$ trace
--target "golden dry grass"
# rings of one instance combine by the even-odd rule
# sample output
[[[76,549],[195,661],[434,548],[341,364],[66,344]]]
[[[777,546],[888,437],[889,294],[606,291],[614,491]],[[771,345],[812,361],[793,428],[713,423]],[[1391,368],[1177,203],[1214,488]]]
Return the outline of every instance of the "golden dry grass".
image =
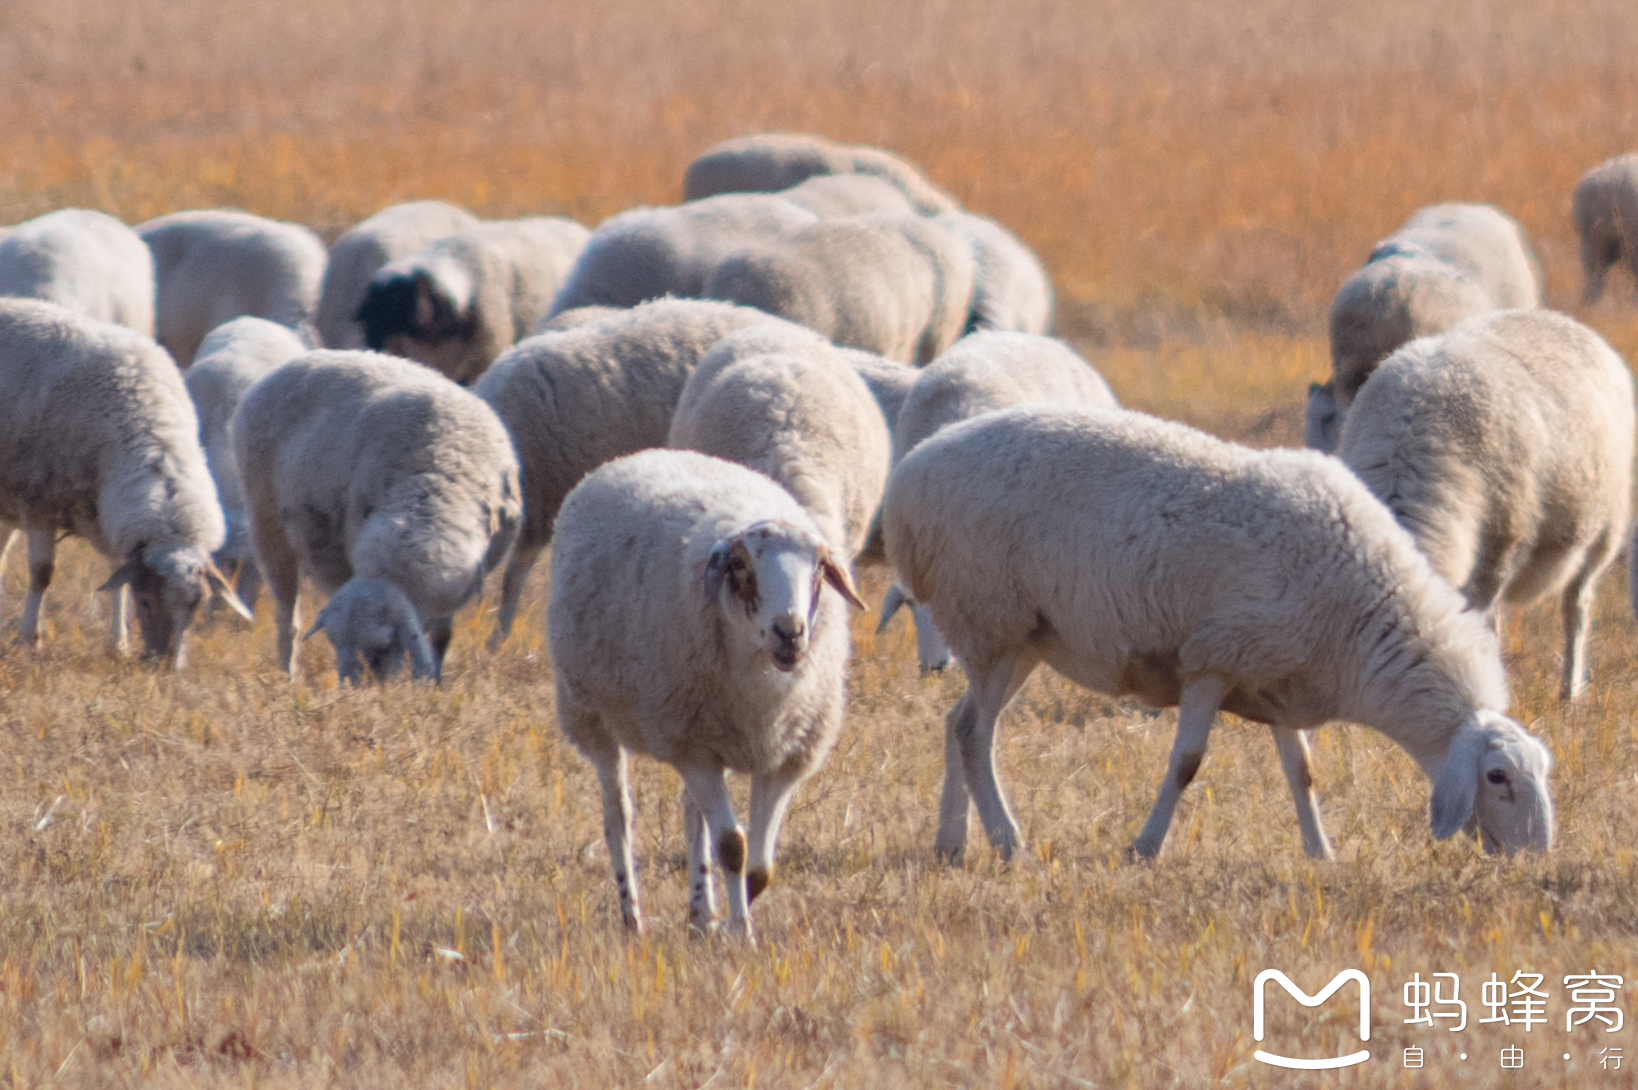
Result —
[[[1319,734],[1316,773],[1340,863],[1306,862],[1266,731],[1226,722],[1155,866],[1127,866],[1120,856],[1150,805],[1175,720],[1038,676],[1007,716],[1000,761],[1032,850],[1008,869],[979,848],[960,870],[931,863],[943,717],[961,681],[919,678],[904,630],[876,639],[860,619],[848,730],[833,759],[798,796],[754,951],[686,941],[676,777],[648,763],[636,772],[640,860],[653,930],[641,943],[619,933],[593,775],[556,735],[537,584],[518,638],[493,657],[478,650],[487,617],[463,620],[446,686],[339,691],[315,647],[300,685],[273,672],[271,627],[207,626],[181,676],[107,660],[91,594],[104,564],[72,543],[64,550],[45,650],[0,649],[0,1079],[21,1086],[1283,1086],[1503,1085],[1495,1050],[1516,1040],[1529,1051],[1505,1086],[1627,1086],[1626,1073],[1598,1071],[1593,1033],[1564,1033],[1562,975],[1595,969],[1637,976],[1638,643],[1618,573],[1602,589],[1589,700],[1568,710],[1555,703],[1557,619],[1543,606],[1512,620],[1505,639],[1516,709],[1555,749],[1561,847],[1543,860],[1487,860],[1466,843],[1429,843],[1425,783],[1406,757],[1368,731],[1337,726]],[[808,129],[901,149],[974,207],[1010,222],[1048,259],[1062,296],[1061,328],[1103,367],[1127,403],[1258,444],[1298,441],[1304,384],[1325,370],[1322,312],[1337,282],[1414,207],[1444,198],[1492,199],[1521,218],[1537,241],[1552,302],[1567,306],[1579,289],[1567,197],[1579,171],[1638,142],[1638,9],[1617,0],[1420,5],[1023,3],[538,5],[509,0],[96,5],[22,0],[0,7],[0,223],[70,204],[105,208],[128,219],[221,202],[334,230],[395,199],[442,195],[492,215],[561,210],[590,221],[639,201],[675,200],[686,160],[714,139],[768,127]],[[1365,968],[1376,982],[1376,1060],[1344,1075],[1284,1076],[1252,1062],[1250,979],[1268,966],[1313,987],[1343,967]],[[1400,1024],[1399,988],[1412,972],[1459,971],[1476,1022],[1479,980],[1520,969],[1549,974],[1554,1023],[1527,1036],[1492,1026],[1434,1035]],[[1348,1014],[1337,1009],[1305,1031],[1285,1004],[1270,1033],[1314,1055],[1343,1049]],[[1631,358],[1638,322],[1621,281],[1590,320]],[[1406,1044],[1429,1048],[1423,1073],[1397,1065]]]

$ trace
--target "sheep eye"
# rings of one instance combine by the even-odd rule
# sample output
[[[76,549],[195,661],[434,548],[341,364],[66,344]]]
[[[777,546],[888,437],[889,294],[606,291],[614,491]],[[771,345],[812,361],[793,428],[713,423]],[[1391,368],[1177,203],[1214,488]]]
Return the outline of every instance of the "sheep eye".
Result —
[[[1493,785],[1502,785],[1508,782],[1508,778],[1507,773],[1502,770],[1497,769],[1489,771],[1486,775],[1486,780]]]

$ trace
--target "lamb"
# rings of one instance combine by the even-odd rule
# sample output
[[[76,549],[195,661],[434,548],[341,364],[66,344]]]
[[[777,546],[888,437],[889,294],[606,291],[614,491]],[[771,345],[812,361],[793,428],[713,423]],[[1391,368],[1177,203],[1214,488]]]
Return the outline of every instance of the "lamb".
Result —
[[[968,335],[922,372],[900,409],[894,435],[894,464],[922,441],[952,423],[1011,406],[1033,403],[1115,409],[1120,405],[1112,390],[1093,366],[1061,341],[1026,333],[982,332]],[[925,607],[909,600],[896,583],[885,599],[877,631],[882,633],[895,613],[904,605],[911,604],[916,633],[919,665],[923,673],[942,671],[949,663],[950,653]]]
[[[361,349],[366,346],[364,326],[355,318],[374,274],[384,265],[419,252],[437,240],[478,225],[478,218],[463,208],[438,200],[423,200],[393,205],[378,212],[346,231],[331,249],[323,280],[317,318],[317,331],[324,347],[343,349]]]
[[[249,616],[210,557],[224,539],[223,517],[200,443],[198,421],[174,363],[151,339],[125,327],[84,318],[55,304],[34,300],[0,298],[0,443],[0,564],[18,529],[26,535],[31,582],[19,633],[20,643],[36,644],[44,595],[52,578],[57,539],[68,532],[81,537],[118,566],[99,590],[115,592],[110,646],[121,653],[126,646],[126,597],[134,598],[147,656],[185,665],[184,635],[202,601],[213,594],[242,616]]]
[[[0,295],[35,298],[57,303],[87,318],[124,325],[151,338],[154,331],[154,269],[152,256],[142,239],[130,228],[114,217],[93,210],[65,209],[39,216],[6,233],[0,240]]]
[[[199,420],[201,441],[226,521],[226,539],[213,557],[218,566],[237,573],[233,583],[241,601],[253,609],[260,590],[260,577],[250,539],[243,493],[233,451],[231,420],[241,398],[254,383],[281,364],[307,350],[300,337],[287,327],[256,317],[242,316],[217,327],[201,343],[195,360],[183,379]]]
[[[1623,543],[1628,527],[1635,425],[1632,378],[1622,360],[1597,334],[1564,315],[1544,310],[1502,310],[1469,319],[1441,336],[1413,340],[1382,364],[1360,390],[1343,432],[1340,456],[1415,539],[1437,573],[1462,592],[1473,610],[1496,611],[1503,601],[1524,605],[1552,593],[1561,594],[1565,646],[1560,696],[1566,700],[1581,696],[1587,683],[1587,642],[1596,583]]]
[[[688,166],[685,177],[685,200],[694,201],[729,192],[776,192],[790,189],[814,176],[860,174],[884,178],[899,189],[921,214],[936,215],[959,210],[960,203],[929,180],[915,165],[877,147],[844,145],[812,134],[764,133],[724,141],[703,152]]]
[[[1578,238],[1585,281],[1583,305],[1593,305],[1602,297],[1609,268],[1623,260],[1627,262],[1634,278],[1634,288],[1638,291],[1638,152],[1615,157],[1588,171],[1578,181],[1573,194],[1572,217]]]
[[[786,237],[748,247],[723,259],[704,283],[706,296],[752,306],[818,331],[837,344],[864,349],[901,361],[926,363],[948,348],[964,332],[972,302],[975,272],[972,250],[946,229],[922,217],[900,215],[821,220]]]
[[[243,315],[262,317],[303,333],[310,341],[327,255],[323,242],[307,227],[231,210],[184,211],[148,221],[136,229],[153,254],[157,289],[156,306],[156,336],[183,369],[190,365],[204,336],[228,320]]]
[[[582,225],[564,218],[538,217],[524,220],[485,222],[432,243],[422,251],[387,264],[376,273],[357,312],[368,347],[415,359],[464,384],[470,384],[503,350],[527,336],[548,307],[591,235]]]
[[[495,647],[510,634],[528,573],[552,538],[552,525],[565,496],[584,475],[608,460],[649,447],[663,447],[682,387],[701,357],[725,335],[750,325],[777,320],[760,312],[711,301],[665,299],[567,330],[528,338],[504,353],[484,374],[474,389],[505,422],[516,444],[525,499],[524,523],[503,581],[497,628],[490,644]]]
[[[1125,411],[1031,405],[999,411],[945,428],[907,455],[890,477],[882,516],[887,553],[911,596],[926,605],[963,665],[970,685],[946,721],[946,769],[936,850],[950,860],[964,852],[970,791],[992,844],[1009,859],[1022,841],[992,767],[996,719],[1039,662],[1094,690],[1179,708],[1177,739],[1156,804],[1132,851],[1144,859],[1158,853],[1180,794],[1196,775],[1219,708],[1270,725],[1296,807],[1306,852],[1330,856],[1313,794],[1305,732],[1337,718],[1372,726],[1404,748],[1432,781],[1431,828],[1437,840],[1476,828],[1488,849],[1549,848],[1554,828],[1547,747],[1503,714],[1508,696],[1495,633],[1436,572],[1392,516],[1339,461],[1314,452],[1246,449],[1181,425]]]
[[[776,195],[732,193],[673,207],[633,209],[616,215],[598,226],[548,311],[553,316],[574,308],[594,305],[627,308],[669,295],[686,298],[702,298],[707,278],[726,256],[749,244],[779,239],[819,220],[814,213]]]
[[[891,453],[891,435],[873,394],[848,360],[817,333],[773,323],[751,326],[724,339],[708,352],[682,388],[666,445],[717,456],[757,470],[787,489],[814,519],[834,555],[849,561],[862,550],[885,485]]]
[[[822,763],[842,727],[850,640],[846,605],[862,607],[848,575],[810,515],[781,486],[742,466],[690,451],[649,450],[618,459],[594,471],[571,492],[558,516],[547,623],[560,726],[571,743],[596,766],[602,787],[604,824],[624,925],[640,933],[642,923],[631,842],[632,809],[626,771],[627,752],[646,753],[673,766],[684,780],[684,834],[687,841],[691,929],[702,934],[714,925],[714,895],[708,859],[713,848],[727,885],[729,934],[754,941],[748,906],[771,882],[778,831],[796,786]],[[723,777],[727,769],[752,775],[749,845],[735,815]]]
[[[1055,297],[1050,279],[1038,256],[1017,236],[990,217],[958,212],[938,216],[935,221],[971,247],[975,264],[975,287],[966,330],[1005,330],[1044,335],[1052,330]]]
[[[481,592],[485,575],[505,561],[523,519],[517,460],[503,423],[477,396],[418,364],[369,352],[321,350],[302,355],[271,372],[245,394],[232,421],[233,439],[256,557],[275,601],[279,665],[295,674],[298,578],[304,573],[331,598],[304,638],[326,630],[335,650],[341,681],[358,682],[366,668],[377,680],[390,680],[408,655],[413,677],[441,680],[455,612]]]

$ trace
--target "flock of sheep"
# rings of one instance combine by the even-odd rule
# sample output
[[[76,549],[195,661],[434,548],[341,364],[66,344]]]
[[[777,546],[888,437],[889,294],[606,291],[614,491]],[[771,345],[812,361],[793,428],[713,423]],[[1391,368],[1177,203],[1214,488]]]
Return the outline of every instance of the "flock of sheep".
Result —
[[[970,684],[948,718],[937,854],[960,858],[973,805],[993,846],[1010,858],[1021,841],[992,759],[998,716],[1039,663],[1097,691],[1180,708],[1175,747],[1135,856],[1156,855],[1221,708],[1270,725],[1309,855],[1330,856],[1313,789],[1306,732],[1336,718],[1373,726],[1406,749],[1432,782],[1431,829],[1438,839],[1466,830],[1494,851],[1551,846],[1550,752],[1512,719],[1494,625],[1500,605],[1562,595],[1565,700],[1584,690],[1588,617],[1596,581],[1627,539],[1634,439],[1633,382],[1623,361],[1587,327],[1541,307],[1540,273],[1520,226],[1493,206],[1448,203],[1419,211],[1341,287],[1330,316],[1334,376],[1310,392],[1307,451],[1258,451],[1122,408],[1094,367],[1049,334],[1053,291],[1038,258],[1000,223],[971,214],[900,157],[809,136],[765,133],[710,148],[687,169],[684,204],[623,212],[591,230],[557,217],[485,222],[441,201],[395,205],[355,226],[328,250],[310,229],[231,211],[182,212],[131,229],[102,213],[65,209],[0,232],[0,532],[26,538],[30,587],[17,635],[35,643],[58,537],[76,533],[113,562],[111,646],[123,651],[132,601],[148,655],[183,664],[185,631],[208,598],[248,617],[265,585],[275,610],[280,667],[295,672],[298,640],[325,631],[343,679],[440,678],[456,615],[502,569],[496,644],[510,633],[529,570],[552,544],[548,631],[562,730],[597,769],[623,920],[640,929],[626,758],[641,752],[682,774],[693,928],[717,926],[712,860],[725,874],[729,933],[750,938],[749,904],[770,882],[779,827],[796,786],[822,763],[843,725],[854,565],[886,562],[896,575],[879,624],[909,605],[924,670],[959,662]],[[1574,194],[1589,301],[1619,259],[1638,269],[1638,155],[1591,170]],[[748,837],[724,788],[729,769],[752,775]],[[296,594],[303,575],[330,597],[303,635]]]

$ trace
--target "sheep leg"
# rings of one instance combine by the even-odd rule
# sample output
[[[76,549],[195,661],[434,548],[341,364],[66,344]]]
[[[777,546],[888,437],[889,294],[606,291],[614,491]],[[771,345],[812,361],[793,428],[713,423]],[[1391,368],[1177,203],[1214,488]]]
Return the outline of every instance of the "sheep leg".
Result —
[[[44,596],[54,574],[55,535],[52,530],[28,529],[27,538],[30,585],[18,639],[20,643],[32,646],[39,642],[39,623]]]
[[[964,851],[967,821],[967,797],[970,793],[991,843],[1004,860],[1010,860],[1023,839],[997,779],[994,764],[994,743],[999,715],[1030,675],[1038,660],[1023,650],[1003,658],[988,670],[972,669],[968,689],[946,720],[946,779],[940,806],[940,827],[935,843],[935,854],[949,862],[959,861]]]
[[[677,768],[709,830],[717,861],[723,872],[729,911],[726,930],[729,935],[754,944],[754,937],[748,913],[749,902],[745,878],[747,843],[744,833],[733,810],[721,766],[692,765]]]
[[[1304,732],[1271,725],[1271,731],[1295,805],[1305,853],[1312,858],[1331,860],[1334,854],[1322,826],[1313,785],[1308,739]]]
[[[299,578],[299,560],[281,531],[275,529],[272,533],[256,533],[255,549],[262,562],[263,575],[274,601],[274,614],[277,633],[278,665],[293,678],[296,673],[297,636],[300,623],[298,598]]]
[[[930,611],[924,606],[913,603],[911,611],[916,634],[919,666],[923,674],[943,671],[949,664],[951,659],[950,650],[935,626]]]
[[[108,648],[111,655],[122,658],[127,656],[130,650],[129,635],[129,609],[130,591],[128,585],[122,585],[109,592],[110,598],[110,622]]]
[[[0,616],[3,616],[3,593],[5,569],[5,565],[11,549],[18,535],[18,529],[0,526],[5,535],[3,543],[0,543]]]
[[[1594,565],[1589,561],[1564,589],[1561,606],[1564,646],[1560,700],[1565,701],[1575,700],[1582,696],[1587,685],[1589,671],[1587,651],[1595,586]]]
[[[803,777],[782,769],[753,776],[750,796],[748,869],[746,875],[748,901],[753,902],[768,887],[774,872],[774,854],[780,830],[795,790]]]
[[[1151,814],[1131,850],[1139,858],[1150,859],[1158,854],[1183,791],[1195,776],[1203,759],[1214,718],[1229,690],[1227,682],[1214,676],[1207,676],[1188,681],[1180,696],[1178,729],[1167,771]]]
[[[521,541],[515,548],[503,575],[496,630],[492,633],[488,646],[491,651],[495,650],[510,636],[516,617],[523,588],[529,574],[544,548],[544,544],[533,544],[526,547]]]
[[[688,921],[690,934],[708,935],[715,924],[716,910],[714,884],[710,864],[710,850],[707,826],[692,794],[685,789],[683,793],[684,827],[688,855],[687,870],[691,884]]]
[[[1580,254],[1584,272],[1585,286],[1582,301],[1582,306],[1590,306],[1598,302],[1604,292],[1608,268],[1612,263],[1606,260],[1607,241],[1594,232],[1590,232],[1580,240]]]
[[[633,814],[625,748],[611,742],[607,747],[588,754],[596,767],[601,786],[605,837],[614,873],[623,924],[627,930],[640,935],[643,931],[632,843]]]
[[[453,636],[453,617],[433,621],[427,625],[425,630],[435,666],[435,678],[440,681],[445,658]]]

